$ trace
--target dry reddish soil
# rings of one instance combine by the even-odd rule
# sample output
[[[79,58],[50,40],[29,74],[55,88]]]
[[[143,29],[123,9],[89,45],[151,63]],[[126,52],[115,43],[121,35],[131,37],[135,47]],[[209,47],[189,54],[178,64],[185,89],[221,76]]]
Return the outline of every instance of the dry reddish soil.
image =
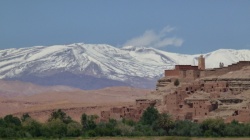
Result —
[[[79,89],[66,86],[59,86],[61,85],[55,86],[41,86],[26,82],[16,81],[12,81],[0,80],[0,98],[3,97],[13,97],[17,96],[32,95],[40,93],[48,92],[50,91],[57,92],[68,91],[72,91],[81,90]]]
[[[29,113],[30,116],[42,122],[45,122],[49,116],[54,110],[61,109],[69,115],[75,120],[80,121],[80,116],[84,113],[91,114],[95,114],[99,115],[102,110],[108,110],[112,107],[117,106],[134,105],[136,99],[140,99],[147,98],[151,90],[140,89],[128,87],[109,87],[111,88],[106,88],[98,90],[94,90],[84,91],[80,90],[64,92],[56,92],[56,91],[37,94],[29,95],[6,97],[0,97],[0,118],[8,114],[13,114],[17,116],[20,116],[25,113]]]

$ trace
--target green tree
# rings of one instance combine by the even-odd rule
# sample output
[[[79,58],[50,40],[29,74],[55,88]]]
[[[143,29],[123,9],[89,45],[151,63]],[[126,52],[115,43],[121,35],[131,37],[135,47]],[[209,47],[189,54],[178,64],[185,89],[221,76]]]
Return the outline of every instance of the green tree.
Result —
[[[6,124],[3,118],[0,118],[0,127],[5,127],[6,125]]]
[[[151,107],[151,106],[147,108],[143,113],[142,117],[140,118],[140,122],[145,125],[151,125],[159,118],[159,114],[158,110],[153,107]]]
[[[53,119],[42,126],[42,135],[46,137],[61,138],[66,136],[67,132],[67,126],[62,120],[58,119]]]
[[[221,118],[216,118],[214,119],[209,119],[205,120],[201,123],[201,127],[205,136],[223,136],[224,132],[225,124],[223,119]]]
[[[72,120],[70,116],[66,116],[68,115],[60,109],[59,110],[52,112],[50,118],[48,119],[49,123],[50,121],[58,119],[67,124],[71,122],[72,122]]]
[[[7,125],[8,126],[13,127],[11,126],[15,127],[14,126],[20,127],[21,126],[21,122],[19,118],[17,117],[12,116],[14,115],[7,115],[4,117],[4,121]]]
[[[165,130],[166,132],[170,131],[168,130],[173,127],[174,123],[172,118],[171,115],[164,113],[163,114],[159,114],[159,116],[157,120],[156,120],[154,125],[155,125],[156,128],[160,128]]]
[[[134,136],[154,136],[158,134],[156,131],[154,131],[151,125],[145,124],[145,125],[141,123],[137,123],[139,124],[135,125],[134,132],[131,134]]]
[[[1,132],[1,136],[4,137],[6,137],[13,138],[17,136],[17,133],[14,128],[8,127],[6,128]]]
[[[41,136],[42,133],[41,132],[42,124],[41,124],[35,120],[34,120],[30,118],[26,118],[24,122],[23,123],[23,127],[24,131],[28,133],[29,134],[31,134],[29,135],[33,137],[37,137]]]
[[[31,118],[29,114],[27,113],[26,113],[22,115],[21,120],[23,122],[27,119]]]
[[[20,119],[11,115],[8,115],[6,116],[2,119],[1,117],[0,122],[0,137],[5,138],[12,138],[17,137],[19,132],[21,129],[21,121],[19,120]]]
[[[88,121],[87,123],[88,119],[88,116],[84,113],[83,115],[82,113],[81,119],[81,123],[83,127],[83,129],[87,129],[88,127]]]
[[[132,126],[136,125],[136,122],[132,120],[128,119],[122,119],[122,123],[126,124],[127,125]]]
[[[91,129],[88,133],[89,136],[116,136],[121,135],[121,130],[119,129],[117,124],[118,124],[116,120],[112,119],[110,119],[109,122],[105,123],[101,123],[97,124],[96,128],[95,129]]]
[[[248,124],[242,124],[237,121],[234,120],[230,123],[225,125],[224,134],[224,136],[235,136],[233,137],[242,136],[249,136],[249,131],[250,129],[248,128],[247,127]]]
[[[117,127],[121,132],[121,135],[124,136],[132,136],[132,132],[134,131],[134,127],[135,123],[136,122],[128,120],[126,123],[126,120],[121,121],[123,122],[118,122]],[[134,123],[131,123],[132,122]]]
[[[5,128],[4,127],[0,127],[0,138],[5,138],[6,137],[5,134]]]
[[[242,130],[244,130],[242,132],[244,133],[242,133],[244,137],[245,136],[250,136],[250,123],[246,123],[246,125],[245,123],[241,129]]]
[[[183,136],[201,136],[202,134],[202,129],[201,129],[199,124],[198,123],[194,123],[188,120],[180,120],[182,121],[177,121],[174,123],[174,127],[168,132],[172,135]]]
[[[67,125],[67,136],[74,137],[80,136],[81,134],[81,130],[82,126],[78,123],[76,122],[72,122],[68,124]]]
[[[96,119],[99,117],[96,115],[91,115],[89,116],[84,113],[85,114],[82,114],[81,118],[81,122],[83,129],[87,130],[90,129],[94,129],[96,126]]]

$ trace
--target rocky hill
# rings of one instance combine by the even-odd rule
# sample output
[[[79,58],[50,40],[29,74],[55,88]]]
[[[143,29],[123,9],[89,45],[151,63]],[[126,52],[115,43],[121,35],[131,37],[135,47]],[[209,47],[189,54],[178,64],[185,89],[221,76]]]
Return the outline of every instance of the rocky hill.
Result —
[[[80,89],[70,87],[66,86],[41,86],[30,83],[23,82],[19,81],[12,81],[0,80],[0,97],[13,97],[24,96],[28,96],[42,93],[47,92],[64,92],[80,91]]]

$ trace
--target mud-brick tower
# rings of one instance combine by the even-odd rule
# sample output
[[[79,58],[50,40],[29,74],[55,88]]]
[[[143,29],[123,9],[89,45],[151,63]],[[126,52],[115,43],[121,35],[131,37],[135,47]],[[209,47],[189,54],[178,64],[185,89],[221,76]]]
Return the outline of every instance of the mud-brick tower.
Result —
[[[199,59],[198,57],[198,69],[203,70],[205,70],[205,57],[204,59],[203,55],[200,55]]]

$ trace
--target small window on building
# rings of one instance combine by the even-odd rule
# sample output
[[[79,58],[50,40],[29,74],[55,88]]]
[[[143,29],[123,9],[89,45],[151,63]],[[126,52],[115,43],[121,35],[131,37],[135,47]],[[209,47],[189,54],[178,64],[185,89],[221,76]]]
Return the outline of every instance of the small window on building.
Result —
[[[180,108],[184,107],[182,106],[184,105],[179,105]]]
[[[207,113],[204,114],[207,115]]]
[[[189,107],[192,108],[193,108],[193,104],[190,104]]]
[[[236,112],[236,115],[239,115],[239,111],[238,110],[234,112]]]

